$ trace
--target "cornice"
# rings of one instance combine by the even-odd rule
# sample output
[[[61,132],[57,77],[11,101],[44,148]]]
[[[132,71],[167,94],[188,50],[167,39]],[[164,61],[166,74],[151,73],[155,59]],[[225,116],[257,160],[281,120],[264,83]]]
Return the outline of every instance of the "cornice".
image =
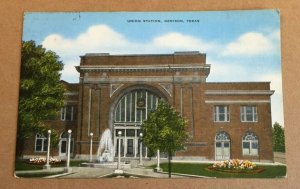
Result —
[[[197,64],[173,64],[171,65],[121,65],[123,66],[117,65],[113,65],[107,66],[97,65],[95,66],[91,65],[87,65],[77,66],[75,67],[77,71],[81,73],[90,72],[168,72],[189,71],[203,71],[208,74],[209,74],[210,70],[210,65],[208,64],[203,65]]]

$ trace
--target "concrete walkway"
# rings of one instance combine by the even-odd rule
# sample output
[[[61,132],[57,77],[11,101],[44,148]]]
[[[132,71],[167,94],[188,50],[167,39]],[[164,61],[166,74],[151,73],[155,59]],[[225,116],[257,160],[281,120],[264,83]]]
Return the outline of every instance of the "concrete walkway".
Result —
[[[46,178],[104,178],[109,175],[113,174],[115,169],[107,168],[102,168],[82,167],[72,167],[72,171],[71,173],[67,173],[56,175],[45,177]],[[124,169],[123,168],[124,174],[128,174],[133,175],[133,178],[137,178],[141,177],[142,178],[168,178],[168,174],[166,173],[160,172],[158,173],[153,171],[153,169],[148,169],[141,167],[140,168],[136,168]],[[172,174],[172,178],[185,178],[189,176],[183,175]]]
[[[115,168],[97,167],[99,168],[91,167],[71,167],[72,171],[69,173],[65,173],[49,176],[44,178],[107,178],[105,177],[114,174]],[[125,174],[133,175],[132,179],[133,178],[139,177],[143,178],[147,177],[148,178],[168,178],[168,174],[165,172],[156,172],[155,173],[153,169],[146,169],[148,168],[138,166],[138,162],[139,161],[135,160],[131,162],[131,168],[123,169],[123,170]],[[54,172],[52,173],[58,172],[62,172],[64,171],[64,167],[60,167],[56,168],[52,168],[49,170],[43,170],[21,171],[16,171],[16,173],[37,173]],[[208,178],[206,177],[192,175],[188,175],[172,173],[172,178],[189,178],[187,177]],[[190,161],[176,160],[172,160],[173,163],[177,162],[184,163],[212,163],[215,161]],[[152,165],[156,163],[156,160],[152,160],[144,161],[144,166],[147,166]],[[275,162],[277,163],[263,163],[255,162],[256,164],[265,165],[279,165],[283,163],[281,163]],[[160,162],[166,162],[166,160],[165,159]]]

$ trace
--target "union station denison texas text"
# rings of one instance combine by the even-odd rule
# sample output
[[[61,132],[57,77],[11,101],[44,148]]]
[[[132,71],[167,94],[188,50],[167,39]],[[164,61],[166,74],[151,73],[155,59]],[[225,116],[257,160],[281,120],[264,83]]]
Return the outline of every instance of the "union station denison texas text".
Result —
[[[192,138],[185,144],[185,149],[175,153],[174,159],[199,160],[222,160],[231,158],[248,159],[255,161],[273,162],[272,139],[271,97],[274,91],[270,89],[270,82],[206,82],[212,65],[206,64],[206,55],[194,50],[190,52],[176,52],[172,54],[113,55],[105,53],[88,53],[81,57],[80,65],[75,68],[80,74],[79,83],[69,83],[62,81],[66,87],[65,98],[65,105],[57,119],[45,121],[46,125],[60,133],[60,144],[54,151],[54,155],[62,157],[66,156],[67,140],[67,130],[72,129],[71,154],[73,158],[88,159],[90,150],[90,132],[94,134],[93,154],[96,156],[98,145],[102,132],[108,127],[111,131],[116,153],[118,140],[121,140],[121,157],[134,158],[139,157],[139,134],[142,130],[141,125],[147,117],[148,112],[156,108],[159,99],[163,99],[174,107],[188,122],[187,130]],[[28,140],[25,151],[26,156],[40,156],[47,153],[46,137],[37,133],[35,139]],[[149,157],[149,150],[144,146],[142,153],[144,157]],[[122,130],[122,136],[117,135],[118,130]]]

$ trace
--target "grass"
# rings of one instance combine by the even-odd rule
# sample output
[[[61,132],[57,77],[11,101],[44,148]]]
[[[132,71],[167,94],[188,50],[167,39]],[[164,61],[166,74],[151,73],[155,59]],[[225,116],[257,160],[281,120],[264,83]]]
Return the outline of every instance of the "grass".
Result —
[[[209,170],[208,171],[207,167],[212,164],[202,164],[182,163],[172,163],[172,173],[176,173],[187,174],[202,176],[221,178],[273,178],[284,177],[286,174],[286,166],[280,165],[260,165],[258,166],[264,169],[264,171],[260,173],[247,174],[235,173],[228,173]],[[162,171],[168,172],[168,163],[162,163],[160,167],[164,170]]]
[[[62,171],[58,171],[60,172],[46,172],[30,173],[19,173],[15,175],[19,177],[22,178],[40,178],[48,176],[60,174],[65,173]]]
[[[43,169],[43,165],[35,165],[27,163],[29,161],[27,160],[16,160],[15,165],[15,169],[16,171],[33,170],[41,170]],[[70,166],[73,167],[79,167],[81,163],[85,162],[87,161],[77,161],[73,160],[73,162],[71,159],[70,164]],[[56,164],[50,166],[52,167],[65,167],[66,165],[66,163],[60,163],[62,164]]]

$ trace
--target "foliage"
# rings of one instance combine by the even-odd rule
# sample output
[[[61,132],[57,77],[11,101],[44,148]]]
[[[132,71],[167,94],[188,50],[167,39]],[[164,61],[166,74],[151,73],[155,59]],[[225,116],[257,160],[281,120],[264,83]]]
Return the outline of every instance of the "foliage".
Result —
[[[173,163],[172,165],[173,171],[171,172],[176,173],[192,175],[208,177],[225,178],[274,178],[285,177],[286,175],[286,166],[280,165],[260,165],[259,167],[263,169],[264,171],[258,173],[252,174],[240,174],[234,173],[236,174],[225,172],[212,171],[206,168],[212,164],[202,163],[204,164],[196,163]],[[161,167],[164,171],[168,169],[168,165],[167,163],[163,163],[162,162]],[[151,166],[155,168],[155,165]]]
[[[187,140],[189,136],[185,129],[186,125],[187,125],[187,121],[182,118],[179,113],[174,110],[170,105],[163,101],[160,101],[158,105],[157,109],[149,113],[148,118],[142,125],[144,137],[143,136],[143,141],[148,148],[153,151],[159,150],[162,152],[168,153],[169,157],[169,164],[173,153],[184,148],[184,144]]]
[[[274,123],[272,130],[273,135],[272,140],[273,138],[273,150],[276,152],[285,152],[285,134],[284,129],[280,124],[276,122],[277,123]]]
[[[243,160],[235,159],[231,159],[233,160],[228,160],[217,162],[216,161],[213,165],[214,169],[215,168],[234,169],[252,169],[256,168],[256,164],[251,162],[248,160]]]
[[[36,158],[30,158],[29,161],[30,164],[42,165],[46,164],[47,160],[47,159],[43,157],[41,158],[42,157],[38,157]],[[49,160],[49,164],[59,164],[63,162],[59,159],[52,157],[50,157]]]
[[[46,128],[42,120],[47,120],[55,118],[58,112],[63,105],[63,98],[64,88],[60,81],[60,72],[63,68],[63,65],[56,53],[47,50],[40,45],[36,45],[34,41],[28,41],[26,42],[22,42],[21,61],[20,91],[19,96],[18,128],[17,139],[17,154],[18,156],[22,154],[23,145],[24,139],[32,137],[37,133],[46,133],[47,128]]]
[[[28,159],[23,159],[25,160],[16,160],[15,165],[15,171],[30,170],[39,170],[43,169],[44,164],[30,164]],[[85,163],[87,161],[83,160],[82,161],[76,160],[70,160],[70,166],[73,167],[80,167],[81,165],[81,163]],[[66,166],[65,161],[62,161],[62,163],[52,164],[51,167],[64,167]]]

